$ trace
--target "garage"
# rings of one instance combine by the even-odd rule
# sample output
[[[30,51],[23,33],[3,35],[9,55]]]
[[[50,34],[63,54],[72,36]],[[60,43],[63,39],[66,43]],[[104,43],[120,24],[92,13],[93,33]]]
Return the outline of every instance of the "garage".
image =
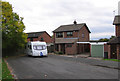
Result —
[[[104,58],[104,44],[106,43],[91,43],[91,57],[97,57]]]

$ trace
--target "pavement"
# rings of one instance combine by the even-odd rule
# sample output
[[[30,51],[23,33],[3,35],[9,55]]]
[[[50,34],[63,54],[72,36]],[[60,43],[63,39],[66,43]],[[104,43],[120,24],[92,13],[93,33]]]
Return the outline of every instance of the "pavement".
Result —
[[[110,67],[118,65],[117,64],[117,62],[105,61],[98,60],[78,57],[70,57],[55,55],[48,55],[48,57],[27,57],[29,56],[14,57],[6,59],[9,65],[12,69],[13,74],[15,74],[18,80],[19,79],[118,79],[118,69],[100,66],[96,66],[96,65],[100,65],[96,63],[100,63],[101,66],[104,62],[104,65],[110,65]],[[111,64],[111,63],[115,63],[116,64]]]

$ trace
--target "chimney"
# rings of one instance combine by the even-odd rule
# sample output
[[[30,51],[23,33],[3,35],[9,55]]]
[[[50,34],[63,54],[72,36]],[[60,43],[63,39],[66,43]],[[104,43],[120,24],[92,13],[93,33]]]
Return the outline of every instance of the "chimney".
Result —
[[[77,24],[76,19],[73,23],[76,25]]]
[[[116,15],[114,19],[113,25],[115,25],[116,37],[120,37],[120,15]]]

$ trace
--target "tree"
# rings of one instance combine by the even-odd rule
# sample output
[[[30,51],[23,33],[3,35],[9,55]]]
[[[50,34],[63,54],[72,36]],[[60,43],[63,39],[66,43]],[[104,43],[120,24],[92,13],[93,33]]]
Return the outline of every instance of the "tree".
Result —
[[[5,51],[10,52],[8,51],[13,52],[16,50],[24,47],[24,45],[27,41],[27,36],[23,31],[25,30],[25,26],[23,22],[23,18],[21,16],[20,18],[18,14],[13,12],[12,7],[11,3],[10,5],[9,2],[3,2],[2,0],[2,4],[0,6],[2,5],[2,16],[1,14],[2,20],[2,44],[3,54]]]
[[[111,36],[110,39],[116,38],[115,37],[115,36]]]
[[[102,38],[97,41],[102,42],[108,42],[110,40],[106,38]]]
[[[115,37],[116,36],[112,36],[108,39],[109,38],[102,38],[97,41],[101,42],[107,42]]]

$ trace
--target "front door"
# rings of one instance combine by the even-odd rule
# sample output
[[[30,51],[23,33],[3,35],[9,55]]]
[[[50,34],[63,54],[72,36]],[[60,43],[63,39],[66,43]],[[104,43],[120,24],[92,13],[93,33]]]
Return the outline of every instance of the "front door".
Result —
[[[65,53],[65,44],[61,44],[61,51],[64,55]]]
[[[111,45],[111,58],[116,59],[117,59],[117,49],[116,51],[117,46],[115,45]]]

